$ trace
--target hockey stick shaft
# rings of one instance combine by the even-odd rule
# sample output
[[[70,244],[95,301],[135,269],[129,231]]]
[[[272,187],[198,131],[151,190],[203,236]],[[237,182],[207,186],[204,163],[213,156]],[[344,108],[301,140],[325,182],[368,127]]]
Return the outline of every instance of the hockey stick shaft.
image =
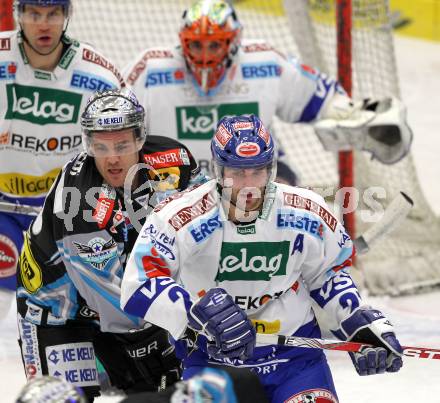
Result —
[[[413,201],[408,195],[401,191],[392,201],[386,209],[381,219],[369,228],[360,236],[353,241],[358,254],[362,254],[368,252],[368,251],[372,245],[397,228],[408,215],[413,205]]]
[[[41,210],[41,208],[42,207],[19,204],[12,203],[0,201],[0,212],[12,213],[28,215],[38,215]]]
[[[365,347],[371,347],[371,345],[362,343],[355,342],[334,340],[314,338],[308,338],[292,336],[286,336],[274,334],[257,334],[256,339],[257,346],[272,345],[279,345],[292,347],[309,348],[344,351],[351,352],[360,352]],[[402,346],[404,356],[419,358],[440,359],[440,349],[427,348],[423,347],[418,347]]]

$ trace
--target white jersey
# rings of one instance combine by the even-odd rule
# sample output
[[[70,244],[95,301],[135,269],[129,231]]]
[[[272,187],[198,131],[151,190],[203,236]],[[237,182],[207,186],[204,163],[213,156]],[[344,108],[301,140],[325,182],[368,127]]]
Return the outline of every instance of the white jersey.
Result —
[[[32,68],[25,54],[20,33],[14,31],[0,33],[0,193],[15,199],[27,198],[35,202],[42,201],[63,165],[82,150],[79,120],[87,100],[93,91],[119,87],[123,81],[119,71],[99,53],[90,46],[65,37],[62,40],[65,47],[64,53],[55,69],[51,72]]]
[[[132,63],[125,68],[123,73],[125,81],[132,89],[148,112],[150,133],[174,138],[184,143],[191,150],[202,169],[208,168],[211,155],[209,146],[219,120],[225,115],[256,114],[269,129],[275,115],[287,122],[306,122],[316,119],[336,90],[340,91],[340,87],[332,80],[293,59],[289,60],[261,40],[243,43],[220,85],[207,96],[198,92],[198,88],[186,65],[179,49],[152,48],[145,51]]]
[[[124,310],[168,330],[175,339],[181,337],[187,325],[187,312],[192,302],[212,287],[223,287],[254,323],[258,332],[291,335],[304,325],[314,321],[314,315],[311,307],[312,299],[328,313],[330,329],[338,329],[340,321],[346,318],[360,303],[358,292],[346,269],[350,266],[353,254],[353,244],[343,227],[329,210],[321,196],[309,190],[275,183],[270,184],[262,211],[255,222],[245,225],[237,225],[226,219],[214,179],[194,189],[183,192],[159,204],[143,226],[127,265],[122,283],[121,303]]]

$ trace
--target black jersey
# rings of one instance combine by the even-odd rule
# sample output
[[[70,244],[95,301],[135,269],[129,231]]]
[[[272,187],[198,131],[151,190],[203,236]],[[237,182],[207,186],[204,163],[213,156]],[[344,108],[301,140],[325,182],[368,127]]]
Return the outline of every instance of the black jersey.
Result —
[[[133,183],[135,187],[114,188],[105,183],[96,166],[93,158],[84,153],[78,155],[64,166],[47,196],[42,212],[36,218],[27,232],[19,263],[17,296],[19,314],[35,324],[62,325],[68,320],[77,319],[98,321],[102,331],[122,332],[143,326],[143,320],[128,315],[120,309],[120,285],[126,261],[149,210],[171,193],[185,189],[194,182],[203,181],[193,157],[185,146],[169,137],[149,136],[139,154],[139,161]]]

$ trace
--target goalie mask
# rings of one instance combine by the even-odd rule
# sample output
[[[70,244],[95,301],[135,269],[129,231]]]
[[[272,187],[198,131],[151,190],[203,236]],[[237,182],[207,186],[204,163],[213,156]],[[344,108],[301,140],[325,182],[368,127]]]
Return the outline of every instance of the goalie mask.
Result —
[[[199,0],[183,13],[183,24],[179,34],[184,58],[195,80],[205,94],[219,85],[225,75],[226,70],[231,63],[233,57],[237,52],[240,41],[242,27],[237,18],[234,9],[225,0]]]
[[[145,116],[144,108],[139,103],[134,94],[129,90],[125,88],[120,90],[109,90],[102,92],[95,93],[88,101],[84,111],[81,117],[82,139],[84,149],[90,156],[106,156],[130,154],[139,151],[142,147],[146,139]],[[108,138],[115,137],[125,129],[133,129],[133,138],[131,143],[124,143],[112,150],[97,148],[94,143],[93,138],[96,133],[106,134]]]

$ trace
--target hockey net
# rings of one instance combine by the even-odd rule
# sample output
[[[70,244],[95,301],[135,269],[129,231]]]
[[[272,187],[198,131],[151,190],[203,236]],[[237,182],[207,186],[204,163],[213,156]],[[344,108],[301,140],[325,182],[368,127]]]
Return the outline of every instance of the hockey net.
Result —
[[[400,228],[364,256],[358,258],[357,265],[361,270],[370,293],[395,295],[410,292],[440,283],[440,271],[437,266],[440,259],[440,221],[431,210],[422,193],[411,155],[393,166],[384,166],[362,153],[355,153],[355,182],[361,198],[365,189],[373,186],[385,188],[387,198],[378,200],[384,206],[400,191],[406,191],[414,200],[415,206],[409,216]],[[182,12],[191,2],[187,0],[73,0],[74,10],[68,33],[73,37],[91,43],[121,67],[146,48],[159,45],[174,46],[177,42],[177,34]],[[236,0],[234,4],[239,18],[244,25],[244,38],[263,38],[285,54],[298,56],[306,63],[336,77],[336,32],[334,0]],[[398,75],[395,58],[388,0],[353,0],[352,60],[353,74],[353,97],[358,99],[391,95],[399,96]],[[310,128],[304,125],[286,124],[277,120],[275,126],[283,147],[300,175],[302,185],[311,187],[328,196],[334,195],[338,187],[337,156],[325,151]],[[367,207],[361,204],[356,211],[357,232],[361,233],[372,224],[363,222],[361,211]]]

